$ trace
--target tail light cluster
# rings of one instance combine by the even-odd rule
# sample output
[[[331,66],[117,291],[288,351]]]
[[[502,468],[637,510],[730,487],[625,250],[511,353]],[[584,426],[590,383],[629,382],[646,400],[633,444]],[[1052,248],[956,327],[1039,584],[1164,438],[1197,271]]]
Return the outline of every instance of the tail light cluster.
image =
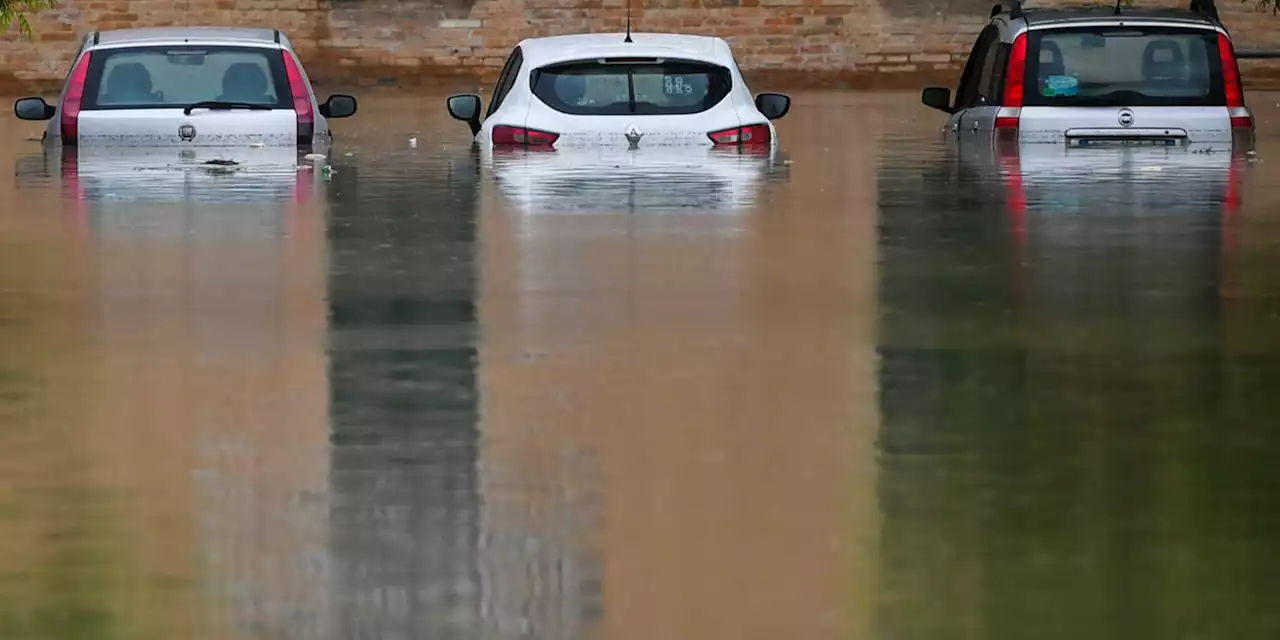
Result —
[[[76,145],[78,137],[78,120],[81,110],[89,66],[91,61],[92,53],[87,51],[81,57],[74,68],[62,103],[60,121],[60,131],[62,139],[64,145]]]
[[[725,145],[752,146],[769,145],[771,141],[771,132],[768,124],[758,124],[731,128],[712,132],[708,134],[713,143],[718,146]]]
[[[300,67],[290,52],[286,50],[281,51],[285,66],[297,120],[297,132],[298,144],[311,144],[314,136],[315,117],[308,88]]]
[[[998,136],[1016,136],[1020,122],[1021,109],[1023,105],[1028,42],[1026,32],[1016,37],[1013,44],[1005,77],[1002,105],[996,113],[995,126]]]
[[[533,147],[551,147],[559,139],[559,134],[545,131],[520,127],[497,125],[492,130],[492,141],[494,145],[521,145]]]
[[[1232,43],[1225,34],[1219,33],[1217,38],[1220,61],[1225,88],[1226,103],[1231,119],[1231,125],[1233,129],[1253,129],[1253,119],[1244,102],[1242,84],[1237,61]]]

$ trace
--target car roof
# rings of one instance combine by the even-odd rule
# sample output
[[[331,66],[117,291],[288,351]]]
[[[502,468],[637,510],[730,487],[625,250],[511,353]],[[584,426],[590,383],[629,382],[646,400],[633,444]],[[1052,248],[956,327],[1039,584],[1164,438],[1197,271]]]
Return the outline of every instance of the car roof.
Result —
[[[1123,9],[1119,15],[1114,14],[1114,6],[1087,5],[1087,6],[1038,9],[1023,9],[1023,15],[1029,26],[1033,26],[1057,23],[1111,21],[1122,22],[1163,22],[1184,23],[1189,26],[1208,27],[1217,27],[1218,23],[1205,14],[1185,9]]]
[[[152,27],[98,31],[94,45],[104,46],[138,44],[144,44],[150,42],[171,42],[198,41],[203,43],[216,42],[224,42],[241,44],[248,43],[275,45],[283,40],[283,35],[273,29],[255,29],[251,28],[199,26],[200,27]]]
[[[658,33],[631,33],[632,43],[625,42],[626,33],[564,35],[527,39],[519,42],[524,59],[531,68],[555,62],[602,57],[674,57],[727,64],[733,59],[729,47],[723,39],[716,37],[693,35]]]

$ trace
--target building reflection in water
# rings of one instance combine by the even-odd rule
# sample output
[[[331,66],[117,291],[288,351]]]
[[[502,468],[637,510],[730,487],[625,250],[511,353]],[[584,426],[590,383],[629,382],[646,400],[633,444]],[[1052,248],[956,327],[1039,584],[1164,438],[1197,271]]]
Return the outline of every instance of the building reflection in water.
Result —
[[[1229,159],[1186,162],[1129,152],[1111,153],[1076,177],[1064,159],[1038,164],[1024,152],[1013,199],[1008,172],[977,161],[957,162],[935,148],[919,145],[923,158],[904,153],[886,162],[880,173],[881,407],[884,423],[881,495],[885,521],[883,630],[895,638],[1146,637],[1261,637],[1273,635],[1280,623],[1258,594],[1268,590],[1277,568],[1260,549],[1274,541],[1277,475],[1261,457],[1276,450],[1264,433],[1272,412],[1252,381],[1272,378],[1274,354],[1258,342],[1245,357],[1225,349],[1246,326],[1228,329],[1225,312],[1259,300],[1230,300],[1224,266],[1236,261],[1221,231],[1232,226],[1233,167]],[[1163,162],[1163,171],[1140,170]]]
[[[805,158],[830,165],[808,175],[814,184],[842,171],[845,189],[778,188],[785,176],[736,171],[739,191],[708,206],[680,209],[683,203],[721,192],[722,174],[693,172],[609,204],[590,188],[549,190],[535,173],[590,175],[593,166],[557,167],[548,162],[524,162],[509,174],[481,176],[480,350],[485,638],[838,637],[870,627],[874,612],[874,335],[870,305],[875,252],[870,153],[848,144],[837,160],[821,152],[823,145],[802,145],[823,158]],[[831,134],[821,121],[794,135],[817,139]],[[511,169],[512,160],[495,161],[494,174]],[[824,215],[848,206],[850,216]]]
[[[337,565],[332,585],[340,637],[415,638],[471,638],[480,614],[480,587],[477,572],[478,516],[476,399],[474,221],[475,166],[469,154],[443,162],[435,155],[381,156],[375,161],[339,165],[330,185],[329,365],[332,394],[331,546]]]
[[[49,284],[48,291],[77,292],[77,311],[64,310],[45,322],[51,328],[80,318],[83,352],[75,364],[88,390],[64,394],[87,403],[88,409],[66,441],[89,447],[88,458],[78,461],[100,515],[76,535],[103,552],[100,557],[80,556],[81,571],[105,580],[88,600],[96,611],[62,622],[96,638],[113,630],[134,637],[224,637],[329,638],[327,591],[313,587],[327,581],[323,491],[327,474],[327,390],[323,352],[325,256],[322,207],[303,197],[308,183],[293,170],[247,178],[194,171],[161,171],[140,182],[136,171],[105,156],[87,160],[69,155],[63,158],[27,158],[20,178],[32,192],[58,199],[41,212],[41,224],[63,224],[54,254],[79,271],[73,280]],[[116,603],[128,613],[113,619],[105,614]],[[66,270],[35,270],[42,277],[54,277]],[[222,197],[187,198],[194,191]]]

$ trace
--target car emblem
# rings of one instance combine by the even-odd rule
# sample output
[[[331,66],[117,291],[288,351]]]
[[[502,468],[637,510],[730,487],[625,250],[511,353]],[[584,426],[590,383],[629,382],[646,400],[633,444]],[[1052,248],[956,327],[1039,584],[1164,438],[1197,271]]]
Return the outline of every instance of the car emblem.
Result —
[[[628,126],[624,135],[629,144],[629,149],[637,149],[640,141],[643,136],[636,125],[633,124]]]
[[[196,130],[194,126],[190,124],[182,124],[178,130],[178,134],[183,141],[192,141],[196,135]]]
[[[1122,109],[1118,115],[1119,124],[1124,127],[1131,127],[1134,123],[1134,113],[1128,109]]]

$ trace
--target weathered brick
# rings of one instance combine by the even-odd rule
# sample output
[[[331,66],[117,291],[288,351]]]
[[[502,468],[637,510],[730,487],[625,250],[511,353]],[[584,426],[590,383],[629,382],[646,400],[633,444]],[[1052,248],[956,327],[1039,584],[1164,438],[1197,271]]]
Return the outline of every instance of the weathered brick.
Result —
[[[390,82],[423,83],[428,75],[491,78],[505,61],[513,46],[521,39],[568,33],[621,31],[625,23],[627,0],[466,0],[341,0],[189,0],[179,3],[140,2],[136,0],[59,0],[58,6],[33,18],[34,41],[21,40],[13,29],[0,37],[0,90],[7,81],[56,87],[65,74],[76,43],[89,29],[178,24],[270,26],[287,31],[318,82],[341,81],[375,86]],[[846,77],[882,74],[900,79],[913,73],[958,74],[987,16],[988,5],[936,0],[644,0],[631,4],[637,29],[720,36],[727,40],[744,71],[762,70],[803,80],[810,75]],[[1280,47],[1280,30],[1270,16],[1255,13],[1251,3],[1221,2],[1219,8],[1240,49]],[[1251,62],[1242,69],[1246,75],[1279,77],[1276,62]],[[1148,0],[1183,7],[1186,0]],[[1073,0],[1042,0],[1041,4],[1067,3]]]
[[[949,63],[952,57],[948,54],[938,54],[922,53],[920,54],[914,54],[909,57],[910,61],[914,63]]]

